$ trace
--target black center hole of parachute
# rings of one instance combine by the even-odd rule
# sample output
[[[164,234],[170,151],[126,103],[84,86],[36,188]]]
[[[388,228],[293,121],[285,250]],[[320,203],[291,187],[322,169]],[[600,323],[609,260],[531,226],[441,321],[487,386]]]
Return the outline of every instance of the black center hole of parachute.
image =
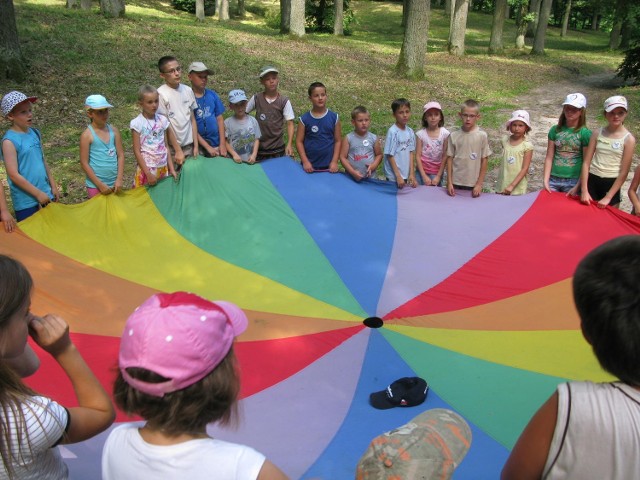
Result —
[[[384,323],[382,319],[378,317],[367,317],[363,322],[364,325],[370,328],[372,328],[376,329],[382,327]]]

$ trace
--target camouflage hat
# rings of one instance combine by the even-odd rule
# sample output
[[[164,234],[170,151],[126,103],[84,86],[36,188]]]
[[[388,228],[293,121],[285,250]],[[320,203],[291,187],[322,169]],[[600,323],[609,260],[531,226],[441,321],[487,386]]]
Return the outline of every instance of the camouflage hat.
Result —
[[[453,411],[445,409],[431,409],[422,413],[403,426],[374,438],[357,465],[356,480],[427,479],[450,479],[454,471],[465,456],[470,446],[472,436],[470,428],[464,419]]]

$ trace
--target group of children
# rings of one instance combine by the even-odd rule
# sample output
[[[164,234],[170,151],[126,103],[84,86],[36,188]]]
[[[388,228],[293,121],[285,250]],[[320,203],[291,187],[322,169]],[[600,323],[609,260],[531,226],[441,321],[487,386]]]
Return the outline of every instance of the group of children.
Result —
[[[264,67],[258,76],[265,90],[248,98],[243,90],[232,90],[228,97],[233,116],[223,119],[225,108],[218,94],[206,86],[212,71],[202,62],[192,62],[187,69],[191,87],[182,83],[182,68],[176,57],[166,56],[159,59],[158,68],[164,84],[157,88],[146,84],[139,89],[138,100],[141,112],[130,124],[137,167],[133,186],[155,185],[160,178],[177,175],[186,158],[192,156],[229,157],[238,163],[253,163],[271,158],[293,156],[294,112],[290,100],[278,92],[279,72],[275,67]],[[308,173],[321,171],[338,172],[340,164],[356,182],[372,177],[382,161],[385,178],[402,188],[406,185],[444,186],[451,197],[459,190],[469,190],[474,198],[481,195],[491,149],[486,132],[479,128],[480,106],[475,100],[465,100],[459,113],[461,128],[450,132],[444,126],[444,112],[439,102],[430,101],[423,106],[422,127],[416,134],[408,124],[411,114],[411,103],[405,98],[394,99],[391,108],[395,121],[388,130],[383,149],[379,138],[369,130],[372,118],[365,107],[357,106],[351,113],[352,131],[343,138],[339,116],[327,107],[327,89],[321,82],[313,82],[307,90],[312,109],[300,116],[295,141],[302,167]],[[605,101],[604,110],[607,125],[593,133],[586,128],[586,98],[580,92],[566,96],[558,123],[549,130],[543,182],[545,189],[579,196],[586,205],[593,199],[600,207],[620,205],[620,187],[628,176],[636,140],[623,125],[629,107],[624,96],[612,96]],[[19,222],[58,198],[58,191],[43,155],[39,132],[32,127],[31,105],[37,99],[14,91],[2,97],[2,113],[13,124],[3,138],[2,145],[16,217]],[[111,105],[103,95],[90,95],[84,103],[90,123],[80,137],[80,162],[85,174],[88,197],[117,192],[123,187],[124,152],[119,130],[108,122]],[[524,110],[515,110],[505,125],[507,134],[501,137],[502,153],[496,192],[505,195],[519,195],[527,192],[527,177],[533,154],[533,146],[527,135],[531,129],[529,114]],[[640,172],[638,168],[629,191],[634,213],[640,215],[640,202],[637,191],[640,184]],[[2,195],[0,212],[6,231],[11,231],[15,224]]]

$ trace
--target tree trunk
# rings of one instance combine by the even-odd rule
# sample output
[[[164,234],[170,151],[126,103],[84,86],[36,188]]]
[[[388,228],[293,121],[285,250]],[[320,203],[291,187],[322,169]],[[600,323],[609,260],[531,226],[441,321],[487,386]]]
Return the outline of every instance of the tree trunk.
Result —
[[[627,50],[630,48],[632,35],[632,28],[631,23],[629,18],[627,17],[624,21],[622,25],[621,32],[621,38],[619,48],[622,50]]]
[[[563,20],[561,32],[561,37],[565,37],[567,34],[568,27],[571,10],[571,0],[566,0],[566,4],[565,11],[563,16]]]
[[[343,26],[344,8],[343,0],[334,0],[334,26],[333,31],[334,35],[338,35],[340,36],[344,34]]]
[[[528,22],[524,19],[528,12],[528,6],[526,2],[521,2],[517,8],[515,15],[516,31],[515,44],[516,48],[520,49],[524,49],[525,45],[525,38],[527,27]]]
[[[469,0],[456,0],[453,12],[449,37],[448,50],[451,55],[461,56],[464,54],[465,44],[465,34],[469,4]]]
[[[72,9],[80,7],[79,6],[79,1],[77,0],[67,0],[66,2],[66,6],[68,9]]]
[[[544,47],[546,32],[553,0],[542,0],[542,4],[540,10],[540,14],[533,43],[532,54],[544,54]]]
[[[100,0],[101,11],[104,16],[109,18],[113,18],[124,17],[125,13],[125,5],[124,0]]]
[[[424,72],[425,58],[427,46],[430,15],[430,0],[411,0],[408,4],[407,24],[405,29],[402,47],[396,67],[396,71],[401,75],[410,78],[419,79],[424,77]]]
[[[409,5],[411,0],[403,0],[403,7],[402,14],[401,27],[406,28],[408,16],[409,15],[410,5]]]
[[[610,35],[609,48],[613,50],[619,48],[622,25],[626,17],[626,0],[617,0],[615,10],[614,17],[614,21]]]
[[[80,8],[83,10],[90,10],[92,6],[92,1],[90,0],[80,0]]]
[[[599,17],[598,13],[594,13],[592,19],[591,30],[597,30],[598,26],[598,17]]]
[[[493,19],[492,26],[489,49],[489,54],[495,54],[501,52],[503,49],[503,28],[507,11],[507,0],[495,0]]]
[[[533,21],[529,22],[527,26],[526,37],[533,38],[537,29],[538,21],[540,14],[541,0],[531,0],[529,11],[530,12],[535,14],[535,17]]]
[[[290,5],[290,28],[289,30],[292,35],[299,36],[305,36],[305,0],[291,0]]]
[[[220,0],[218,12],[218,17],[219,21],[224,22],[229,20],[229,0]]]
[[[196,0],[195,3],[195,14],[198,21],[204,21],[205,19],[204,4],[204,0]]]
[[[445,0],[444,5],[445,16],[451,16],[451,10],[452,0]]]
[[[24,60],[21,53],[18,35],[15,18],[15,13],[13,4],[13,0],[0,0],[0,79],[11,79],[20,82],[24,80],[26,72],[24,64]]]
[[[244,18],[246,17],[246,13],[245,0],[238,0],[237,3],[238,10],[237,11],[238,15],[240,18]]]
[[[280,11],[281,17],[280,32],[284,34],[288,34],[290,30],[291,10],[291,0],[280,0]]]

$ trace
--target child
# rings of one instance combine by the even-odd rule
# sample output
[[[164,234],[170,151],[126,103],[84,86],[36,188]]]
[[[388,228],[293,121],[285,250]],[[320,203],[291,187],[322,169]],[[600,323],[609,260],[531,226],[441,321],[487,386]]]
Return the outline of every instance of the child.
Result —
[[[33,288],[32,278],[21,263],[5,255],[0,255],[0,365],[0,383],[2,416],[0,416],[2,472],[2,478],[67,478],[68,470],[56,445],[83,441],[105,430],[114,420],[115,412],[107,394],[90,370],[70,339],[68,326],[62,318],[51,314],[39,317],[30,312],[30,299]],[[66,408],[50,399],[39,395],[24,384],[19,377],[33,374],[39,366],[39,360],[27,342],[29,334],[37,344],[54,358],[69,378],[74,388],[78,406]]]
[[[188,86],[181,84],[181,76],[182,68],[174,56],[164,56],[157,62],[161,77],[166,83],[158,88],[159,98],[159,113],[167,117],[173,129],[179,144],[180,148],[172,151],[178,171],[180,169],[186,156],[198,157],[199,153],[199,147],[197,135],[198,131],[194,111],[198,107],[193,90]]]
[[[295,116],[290,100],[278,92],[279,78],[279,71],[271,66],[263,68],[259,75],[260,81],[264,87],[264,91],[252,96],[247,105],[247,114],[256,109],[256,118],[259,124],[262,135],[257,158],[258,161],[285,156],[293,156],[294,120]],[[283,138],[285,122],[287,131],[287,143],[285,147]]]
[[[179,148],[176,137],[166,117],[158,114],[159,97],[156,87],[145,85],[138,90],[138,103],[143,111],[129,123],[132,134],[134,155],[138,164],[134,179],[134,187],[148,184],[154,187],[158,180],[171,175],[176,179],[176,174],[171,156],[167,149],[168,144],[174,145],[174,150]]]
[[[236,163],[246,162],[253,165],[256,162],[261,136],[260,128],[255,118],[246,113],[247,98],[243,90],[232,90],[229,95],[230,108],[234,111],[234,116],[228,118],[224,121],[224,125],[226,133],[226,149]]]
[[[369,132],[370,122],[370,114],[364,106],[356,106],[351,113],[351,122],[355,130],[346,135],[342,141],[340,155],[340,160],[345,170],[354,180],[358,182],[375,174],[376,170],[382,159],[382,152],[379,139],[375,134]]]
[[[189,292],[155,294],[143,303],[127,320],[121,342],[119,356],[119,373],[114,385],[114,398],[118,407],[127,413],[142,416],[146,422],[141,428],[135,424],[124,424],[115,428],[108,437],[103,450],[102,471],[104,480],[138,480],[142,478],[186,478],[193,480],[220,478],[280,480],[287,477],[261,454],[249,447],[212,438],[207,434],[207,425],[214,422],[227,424],[235,420],[237,399],[239,392],[239,379],[233,347],[234,338],[246,329],[248,320],[240,308],[228,302],[211,302]]]
[[[5,163],[13,206],[17,221],[21,221],[32,215],[52,201],[57,201],[59,196],[58,189],[43,155],[40,132],[32,127],[32,108],[31,104],[37,101],[37,97],[28,97],[19,91],[12,91],[4,96],[1,103],[2,114],[11,122],[11,126],[2,139],[2,152]]]
[[[441,105],[438,102],[432,101],[424,105],[423,109],[422,124],[423,128],[416,133],[416,150],[420,155],[420,161],[417,161],[418,171],[419,174],[418,179],[424,186],[437,186],[441,183],[444,171],[448,139],[450,132],[444,126],[444,116]]]
[[[568,95],[563,103],[563,109],[557,125],[552,126],[548,134],[548,145],[544,165],[543,180],[544,188],[548,191],[564,192],[570,195],[575,195],[579,187],[579,183],[583,157],[590,139],[591,133],[586,126],[586,111],[587,101],[583,94],[573,93]]]
[[[120,131],[108,123],[109,111],[112,107],[103,95],[89,95],[85,101],[85,107],[91,122],[80,137],[80,163],[86,175],[85,185],[87,189],[88,197],[92,198],[98,194],[106,195],[118,192],[122,187],[124,163],[124,153],[121,140]]]
[[[15,220],[8,209],[8,205],[6,200],[4,191],[4,187],[2,187],[2,193],[0,196],[0,221],[2,221],[4,226],[5,232],[10,233],[15,229]]]
[[[326,108],[327,95],[325,86],[319,82],[313,82],[308,89],[309,98],[312,104],[312,109],[300,117],[296,139],[296,145],[304,169],[308,174],[317,171],[328,170],[333,173],[338,172],[338,159],[340,151],[341,136],[341,127],[338,114]]]
[[[478,102],[469,98],[462,105],[459,115],[462,121],[462,128],[451,133],[447,147],[447,188],[449,195],[455,196],[455,189],[472,190],[472,198],[480,197],[488,163],[488,158],[492,153],[488,143],[487,134],[476,125],[481,116]]]
[[[384,147],[384,169],[387,180],[396,182],[398,188],[402,189],[407,183],[414,189],[417,185],[415,178],[415,135],[413,130],[408,125],[411,109],[410,102],[404,98],[398,98],[392,102],[392,111],[396,122],[388,129]]]
[[[224,140],[225,136],[223,114],[225,110],[222,101],[216,92],[206,88],[209,75],[213,75],[213,72],[207,68],[205,64],[201,62],[194,62],[190,64],[188,74],[198,107],[195,112],[198,136],[198,144],[203,151],[203,155],[207,157],[227,156],[226,146]]]
[[[581,176],[581,202],[588,205],[592,199],[596,201],[599,208],[605,208],[608,204],[618,209],[621,200],[620,189],[627,178],[629,172],[636,143],[635,138],[624,126],[624,121],[627,115],[628,109],[626,97],[620,96],[613,96],[604,101],[604,115],[608,125],[598,131],[593,131],[584,158]]]
[[[562,479],[566,478],[623,480],[637,478],[640,470],[640,363],[637,358],[640,347],[640,235],[629,235],[614,239],[597,248],[586,256],[578,266],[573,279],[574,300],[580,317],[583,336],[591,346],[602,368],[621,380],[607,383],[575,382],[562,383],[551,397],[535,414],[518,439],[502,472],[502,480],[532,478]]]
[[[511,117],[505,124],[506,130],[511,133],[502,137],[501,141],[503,149],[502,159],[497,183],[496,192],[505,195],[521,195],[526,193],[527,189],[527,175],[532,158],[534,149],[532,143],[527,140],[527,135],[531,129],[529,115],[527,111],[523,110],[517,110],[512,113]]]
[[[629,187],[628,194],[630,200],[632,204],[632,208],[631,213],[633,215],[640,216],[640,200],[639,196],[640,178],[640,165],[638,165],[635,170],[633,178],[631,183]]]

